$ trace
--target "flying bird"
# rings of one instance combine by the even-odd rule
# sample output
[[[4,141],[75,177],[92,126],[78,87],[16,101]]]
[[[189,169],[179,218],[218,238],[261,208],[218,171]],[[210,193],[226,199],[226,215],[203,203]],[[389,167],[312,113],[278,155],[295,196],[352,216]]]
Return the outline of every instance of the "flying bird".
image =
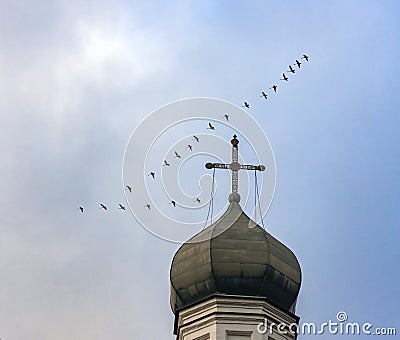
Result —
[[[145,207],[147,207],[150,211],[151,206],[150,208],[150,204],[146,204]]]
[[[126,190],[129,190],[129,192],[132,192],[132,187],[128,185],[126,186]]]
[[[148,176],[152,176],[153,179],[155,179],[155,173],[154,172],[150,172],[148,175]]]
[[[189,148],[191,152],[192,150],[192,145],[188,144],[187,146],[188,150]]]
[[[207,129],[214,130],[215,130],[215,128],[209,121]]]
[[[304,59],[308,62],[309,57],[307,55],[303,54],[303,57],[300,59]]]
[[[259,97],[265,97],[263,98],[267,99],[267,95],[264,91],[260,92],[263,94]]]
[[[102,209],[107,210],[107,209],[106,205],[105,205],[101,203],[100,204],[100,209]]]
[[[117,209],[126,210],[126,208],[121,204],[119,204],[119,208]]]
[[[198,198],[196,198],[196,202],[201,203],[200,199]]]
[[[170,165],[165,159],[164,162],[163,166],[170,166]]]
[[[283,73],[283,78],[279,78],[281,79],[279,80],[288,81],[288,77]]]
[[[243,106],[242,107],[250,108],[250,105],[245,101]]]
[[[176,206],[176,202],[172,200],[169,204],[172,204],[174,208]]]
[[[277,92],[277,85],[274,85],[268,89],[273,89],[274,92]]]
[[[294,68],[290,65],[289,64],[289,68],[288,72],[295,73],[295,72]]]
[[[194,140],[197,142],[199,142],[199,138],[198,137],[194,135],[193,137],[193,141]]]
[[[174,158],[181,158],[181,157],[175,150],[175,154]]]
[[[227,114],[225,114],[224,117],[221,117],[226,119],[226,121],[229,121],[229,115]]]
[[[79,210],[83,213],[84,212],[84,208],[81,206],[76,210]]]
[[[295,65],[297,65],[299,69],[301,66],[301,62],[299,62],[296,58],[296,64],[292,64]]]

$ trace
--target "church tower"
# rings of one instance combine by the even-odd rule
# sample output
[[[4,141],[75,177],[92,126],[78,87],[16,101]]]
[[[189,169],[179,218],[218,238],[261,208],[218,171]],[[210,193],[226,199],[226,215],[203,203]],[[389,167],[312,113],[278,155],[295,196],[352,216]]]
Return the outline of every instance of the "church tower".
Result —
[[[242,210],[240,204],[240,197],[237,191],[237,171],[241,169],[264,170],[263,166],[240,165],[237,161],[238,140],[235,135],[232,141],[232,164],[215,164],[207,163],[206,168],[227,168],[232,170],[232,192],[229,196],[229,207],[222,217],[181,246],[174,256],[170,271],[171,292],[170,299],[171,307],[175,316],[174,331],[178,340],[273,340],[295,339],[299,317],[294,314],[301,281],[301,270],[298,262],[292,251],[251,220]]]

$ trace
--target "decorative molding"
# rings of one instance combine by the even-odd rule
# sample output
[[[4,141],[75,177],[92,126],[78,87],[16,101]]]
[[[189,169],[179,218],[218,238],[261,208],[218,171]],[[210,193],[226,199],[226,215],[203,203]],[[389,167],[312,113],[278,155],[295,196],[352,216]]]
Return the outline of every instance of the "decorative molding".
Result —
[[[250,336],[254,333],[251,331],[241,331],[227,330],[226,333],[226,335],[237,336]]]

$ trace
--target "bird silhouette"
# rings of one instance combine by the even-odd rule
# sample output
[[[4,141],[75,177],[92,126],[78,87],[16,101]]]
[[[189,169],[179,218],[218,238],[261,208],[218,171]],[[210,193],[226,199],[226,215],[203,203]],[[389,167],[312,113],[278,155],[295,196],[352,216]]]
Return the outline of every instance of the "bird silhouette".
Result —
[[[189,148],[191,152],[192,150],[192,145],[188,144],[187,146],[188,150]]]
[[[259,97],[265,97],[263,98],[267,99],[267,95],[264,91],[260,92],[263,94]]]
[[[291,65],[289,65],[289,69],[288,72],[295,73],[295,71]]]
[[[81,206],[76,210],[79,210],[83,213],[84,212],[84,208]]]
[[[176,206],[176,202],[172,200],[169,204],[172,204],[174,208]]]
[[[154,172],[150,172],[148,175],[148,176],[152,176],[153,179],[155,179],[155,173]]]
[[[226,114],[221,118],[225,118],[227,122],[228,120],[229,122],[229,116],[230,115]]]
[[[268,89],[273,89],[274,92],[277,92],[277,85],[274,85],[272,86]]]
[[[164,160],[164,162],[163,166],[170,166],[170,164],[166,161],[168,160]]]
[[[194,140],[197,142],[199,142],[199,138],[198,137],[194,135],[193,137],[193,141]]]
[[[250,108],[250,105],[245,101],[243,106],[242,107]]]
[[[215,130],[215,128],[209,121],[207,129],[214,130]]]
[[[128,185],[126,186],[126,190],[129,190],[129,192],[132,192],[132,187]]]
[[[100,204],[100,209],[102,209],[107,210],[107,209],[106,205],[105,205],[101,203]]]
[[[307,55],[303,54],[303,57],[300,59],[304,59],[308,62],[309,57]]]
[[[147,207],[150,211],[151,206],[150,208],[150,204],[146,204],[145,207]]]
[[[196,198],[196,202],[201,203],[200,199],[198,198]]]
[[[295,65],[297,65],[299,69],[301,66],[301,62],[296,59],[296,64],[292,64]]]
[[[119,208],[117,209],[126,210],[126,208],[121,204],[119,204]]]
[[[175,154],[174,158],[181,158],[181,157],[175,150]]]
[[[283,73],[283,78],[279,78],[281,79],[279,80],[288,81],[288,77]]]

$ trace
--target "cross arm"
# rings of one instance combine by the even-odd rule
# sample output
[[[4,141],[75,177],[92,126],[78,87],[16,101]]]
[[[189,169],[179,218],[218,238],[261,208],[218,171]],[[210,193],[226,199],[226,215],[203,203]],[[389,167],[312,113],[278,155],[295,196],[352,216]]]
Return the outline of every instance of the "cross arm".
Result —
[[[240,169],[250,170],[254,170],[263,171],[265,170],[265,166],[263,165],[257,165],[259,166],[251,165],[240,165]]]
[[[256,165],[258,166],[252,165],[240,165],[235,163],[237,162],[235,162],[231,164],[215,163],[206,163],[205,166],[208,169],[216,168],[225,169],[229,169],[233,170],[237,171],[237,170],[241,169],[248,170],[254,170],[263,171],[265,170],[265,166],[263,165]],[[239,165],[237,167],[238,169],[236,170],[236,169],[235,165]]]
[[[205,166],[208,169],[217,168],[226,169],[230,169],[230,164],[214,163],[206,163]]]

